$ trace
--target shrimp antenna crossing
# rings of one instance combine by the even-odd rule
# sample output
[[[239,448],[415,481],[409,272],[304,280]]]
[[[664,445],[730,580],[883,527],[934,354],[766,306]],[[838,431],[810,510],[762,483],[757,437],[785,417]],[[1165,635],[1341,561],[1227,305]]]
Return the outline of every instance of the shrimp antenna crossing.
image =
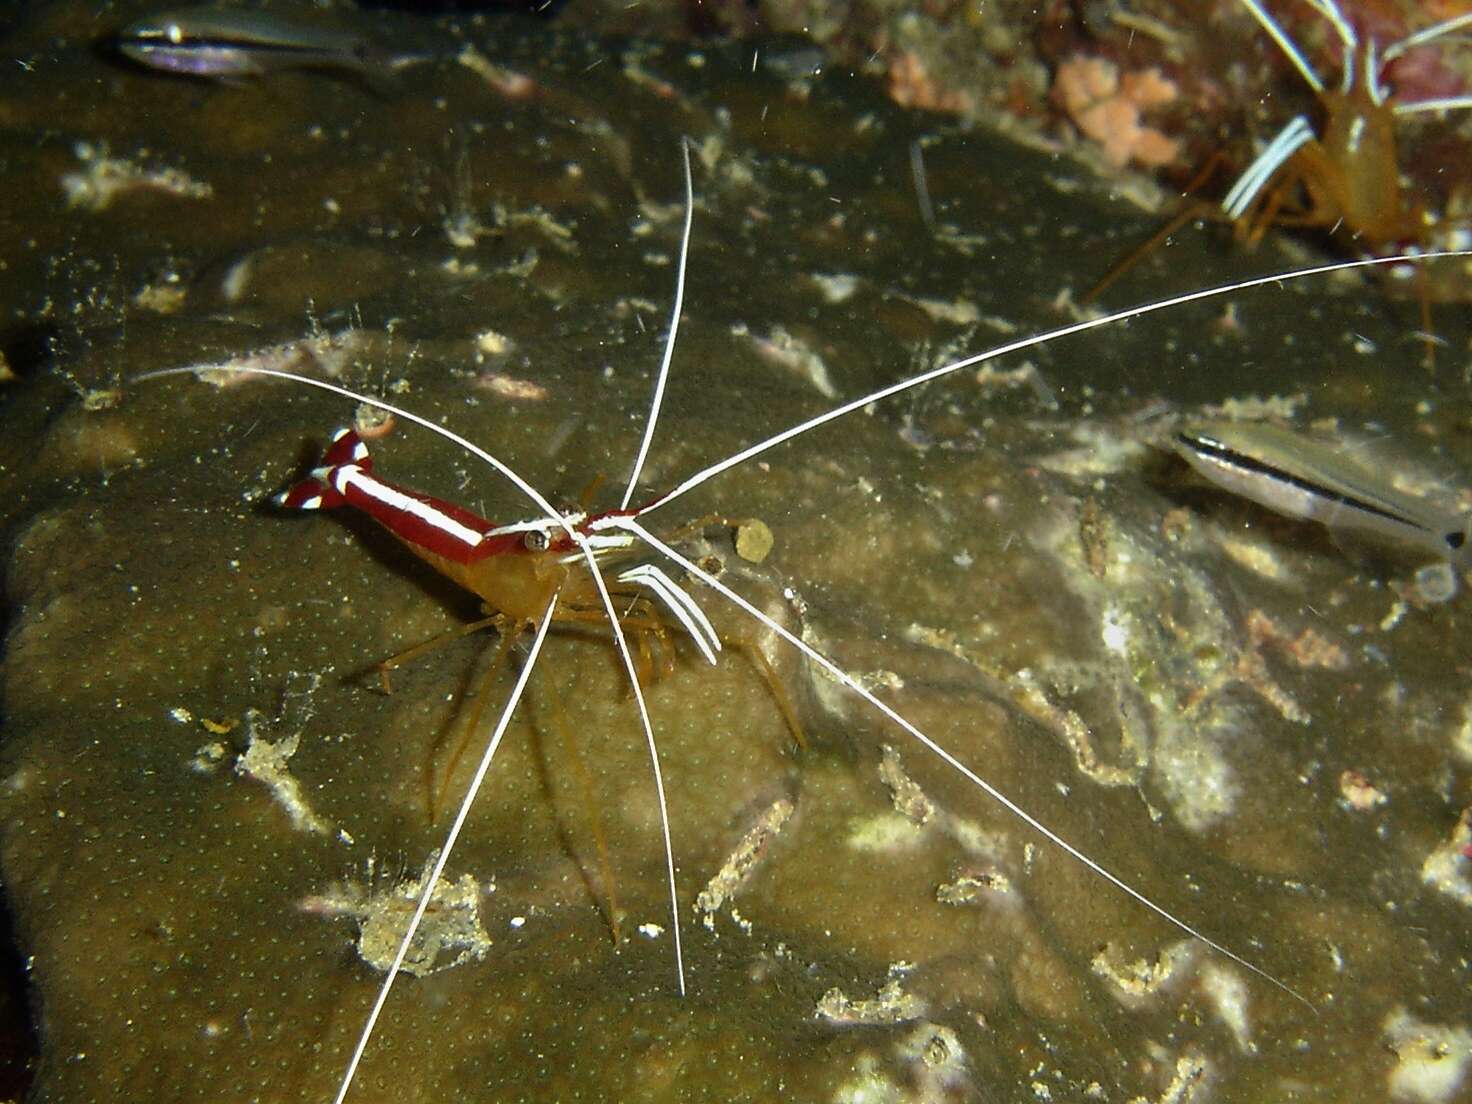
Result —
[[[538,626],[526,660],[500,715],[468,789],[421,893],[414,912],[362,1030],[335,1097],[334,1104],[343,1104],[379,1018],[404,961],[467,818],[473,799],[477,794],[532,673],[549,628],[560,592],[554,594],[538,622]]]
[[[585,536],[576,535],[575,539],[596,585],[630,684],[647,744],[656,793],[665,858],[678,986],[682,998],[686,992],[679,904],[667,800],[655,737],[635,665],[605,581],[598,567],[592,545]],[[652,396],[644,434],[619,509],[626,510],[634,492],[656,430],[673,356],[683,305],[694,209],[694,196],[688,139],[681,138],[681,148],[685,188],[685,214],[677,265],[676,284],[668,334]],[[701,635],[692,631],[691,635],[712,663],[714,659]],[[667,603],[689,628],[679,603]]]
[[[756,443],[689,476],[673,488],[635,513],[640,517],[671,502],[719,474],[792,439],[872,404],[963,369],[1018,351],[1029,349],[1063,338],[1186,304],[1264,286],[1330,273],[1387,264],[1422,262],[1432,260],[1472,256],[1472,250],[1451,250],[1358,259],[1308,267],[1185,293],[1050,330],[993,348],[935,368],[851,400]]]
[[[493,735],[462,800],[395,957],[362,1030],[334,1101],[343,1104],[386,1001],[437,885],[536,661],[561,594],[554,593],[540,620],[537,633],[516,684],[496,724]],[[572,528],[559,513],[550,511],[576,543],[597,588],[634,697],[648,749],[655,785],[665,856],[678,987],[682,997],[686,992],[679,905],[667,800],[657,746],[648,709],[629,646],[598,563],[593,542]],[[693,193],[687,144],[682,143],[686,185],[686,217],[680,252],[674,313],[643,441],[623,502],[626,507],[651,442],[672,357],[682,304],[693,211]],[[471,451],[488,459],[541,505],[544,499],[505,466],[471,445]],[[446,429],[444,435],[462,444],[464,440]],[[419,424],[442,430],[418,417],[411,419]]]
[[[595,524],[632,533],[788,642],[848,688],[1017,818],[1093,872],[1183,932],[1260,977],[1318,1014],[1316,1006],[1305,996],[1260,967],[1216,941],[1160,905],[1097,862],[1007,796],[878,697],[829,658],[640,525],[636,519],[626,516],[611,516]]]
[[[694,198],[688,139],[682,139],[681,143],[686,197],[684,226],[678,260],[676,286],[668,335],[660,368],[657,375],[644,435],[630,474],[619,508],[627,510],[651,445],[662,404],[675,346],[677,333],[683,307],[689,247],[693,220]]]

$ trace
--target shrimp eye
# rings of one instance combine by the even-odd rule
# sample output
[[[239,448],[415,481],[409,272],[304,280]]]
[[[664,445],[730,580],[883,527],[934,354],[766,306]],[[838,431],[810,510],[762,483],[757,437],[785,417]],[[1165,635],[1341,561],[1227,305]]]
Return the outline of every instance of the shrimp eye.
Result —
[[[539,530],[530,530],[525,533],[523,540],[524,548],[530,552],[543,552],[547,550],[550,544],[550,538],[546,532]]]

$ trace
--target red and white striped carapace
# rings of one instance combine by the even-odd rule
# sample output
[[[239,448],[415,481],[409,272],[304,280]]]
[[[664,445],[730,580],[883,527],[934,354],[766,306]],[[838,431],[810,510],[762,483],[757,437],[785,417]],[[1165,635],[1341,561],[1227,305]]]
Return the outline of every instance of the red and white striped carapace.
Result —
[[[480,598],[489,612],[501,615],[509,625],[524,626],[535,622],[558,594],[554,619],[586,621],[586,613],[603,609],[595,584],[579,566],[583,559],[580,544],[600,559],[633,550],[636,540],[628,533],[607,531],[609,518],[637,516],[637,510],[616,510],[590,515],[584,512],[498,525],[457,504],[394,484],[377,476],[368,448],[352,428],[337,430],[318,468],[274,499],[282,507],[312,510],[353,506],[373,518],[423,561]],[[657,599],[682,624],[710,663],[721,646],[716,632],[694,600],[656,565],[641,562],[615,575],[614,592],[625,596]]]

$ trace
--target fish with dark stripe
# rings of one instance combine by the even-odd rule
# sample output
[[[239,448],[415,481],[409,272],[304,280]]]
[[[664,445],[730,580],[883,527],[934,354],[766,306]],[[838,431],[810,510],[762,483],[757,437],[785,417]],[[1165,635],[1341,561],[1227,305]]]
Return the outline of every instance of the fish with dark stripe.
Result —
[[[374,77],[391,75],[398,63],[366,38],[350,32],[300,25],[266,13],[199,8],[157,14],[131,24],[117,35],[113,44],[122,55],[145,66],[170,72],[221,79],[256,77],[283,69],[302,68],[337,69]]]
[[[1174,448],[1190,465],[1211,482],[1285,516],[1318,522],[1333,530],[1358,532],[1387,541],[1423,548],[1445,558],[1462,571],[1472,570],[1472,515],[1459,516],[1423,499],[1398,490],[1384,477],[1354,461],[1343,450],[1298,433],[1268,424],[1215,421],[1191,426],[1175,434]]]

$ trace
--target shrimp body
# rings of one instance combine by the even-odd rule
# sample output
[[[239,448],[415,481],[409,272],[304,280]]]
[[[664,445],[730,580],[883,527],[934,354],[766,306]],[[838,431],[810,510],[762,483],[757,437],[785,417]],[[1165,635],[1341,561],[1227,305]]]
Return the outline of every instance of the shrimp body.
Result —
[[[1345,92],[1326,91],[1321,98],[1325,111],[1324,133],[1316,146],[1303,149],[1299,159],[1312,164],[1320,159],[1323,167],[1304,172],[1305,180],[1318,181],[1322,192],[1314,197],[1322,218],[1342,219],[1347,226],[1368,229],[1378,240],[1389,241],[1416,235],[1421,211],[1407,208],[1400,181],[1393,113],[1375,101],[1363,83]],[[1332,166],[1340,166],[1344,171],[1334,172]]]
[[[1406,50],[1447,34],[1469,22],[1467,15],[1436,24],[1381,49],[1373,39],[1363,43],[1334,0],[1322,0],[1314,5],[1340,39],[1344,51],[1340,87],[1332,89],[1257,0],[1241,1],[1292,63],[1319,100],[1323,115],[1322,131],[1317,135],[1303,115],[1291,120],[1242,173],[1221,204],[1221,211],[1237,225],[1239,235],[1254,245],[1272,224],[1317,228],[1345,234],[1374,248],[1421,241],[1426,235],[1426,214],[1420,205],[1408,203],[1401,186],[1395,127],[1398,115],[1471,106],[1472,99],[1409,101],[1397,99],[1383,82],[1383,67]]]
[[[1395,98],[1383,79],[1384,68],[1401,54],[1472,24],[1472,13],[1448,19],[1413,33],[1383,48],[1373,39],[1363,42],[1335,0],[1309,0],[1313,9],[1331,25],[1343,48],[1339,88],[1331,88],[1259,0],[1240,0],[1313,91],[1321,108],[1322,126],[1317,131],[1306,115],[1295,116],[1271,139],[1235,181],[1219,204],[1201,198],[1185,205],[1153,235],[1120,259],[1083,298],[1089,303],[1187,223],[1200,218],[1229,220],[1237,241],[1253,249],[1273,226],[1317,230],[1349,244],[1364,256],[1396,250],[1417,253],[1436,250],[1436,219],[1404,193],[1395,129],[1397,119],[1406,114],[1472,107],[1472,96],[1413,101]],[[1430,318],[1431,293],[1424,266],[1417,266],[1414,275],[1420,307],[1424,365],[1434,367],[1436,342]]]
[[[1363,42],[1334,0],[1312,0],[1312,6],[1331,26],[1341,42],[1343,61],[1338,88],[1330,86],[1258,0],[1240,0],[1317,96],[1322,124],[1317,129],[1305,114],[1293,117],[1240,174],[1219,203],[1201,199],[1186,204],[1154,234],[1119,260],[1083,298],[1092,301],[1182,226],[1200,217],[1231,221],[1237,241],[1253,249],[1273,226],[1317,230],[1352,243],[1357,251],[1368,254],[1389,249],[1425,250],[1434,239],[1434,221],[1422,205],[1406,197],[1396,137],[1396,119],[1407,114],[1472,107],[1472,96],[1416,101],[1397,99],[1382,78],[1385,66],[1402,54],[1472,23],[1472,13],[1435,24],[1382,48],[1374,39]],[[1423,270],[1417,269],[1423,328],[1429,334],[1428,290]]]
[[[561,519],[499,526],[462,506],[385,481],[375,473],[372,456],[356,432],[345,428],[336,432],[320,466],[275,499],[279,505],[301,510],[353,506],[372,517],[421,560],[481,599],[486,608],[521,626],[532,623],[557,595],[574,610],[598,599],[586,573],[570,569],[579,558],[570,533],[576,531],[599,555],[631,546],[630,538],[590,534],[586,527],[608,515],[571,514]]]
[[[1363,84],[1344,92],[1326,91],[1321,97],[1325,118],[1322,137],[1304,142],[1281,168],[1270,175],[1260,190],[1224,206],[1224,211],[1236,220],[1239,236],[1254,246],[1272,225],[1315,227],[1379,245],[1416,240],[1421,234],[1423,213],[1419,205],[1408,207],[1399,178],[1393,114],[1382,104],[1375,103]],[[1238,181],[1255,179],[1250,168]]]

